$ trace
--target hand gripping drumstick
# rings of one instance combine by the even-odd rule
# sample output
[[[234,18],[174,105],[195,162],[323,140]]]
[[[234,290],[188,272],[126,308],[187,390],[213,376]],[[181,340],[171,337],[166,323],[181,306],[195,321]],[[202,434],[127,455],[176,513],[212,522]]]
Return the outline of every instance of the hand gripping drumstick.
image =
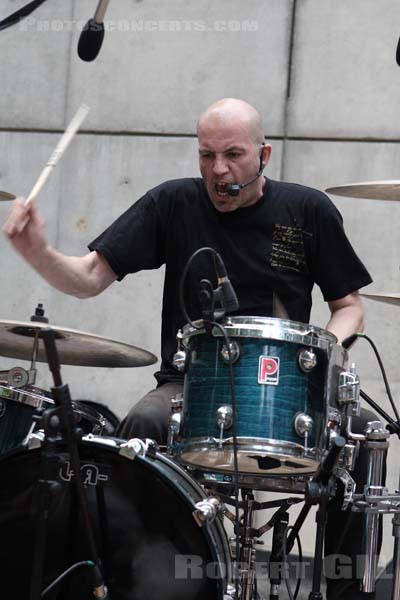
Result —
[[[25,206],[27,206],[35,196],[36,197],[46,182],[50,174],[67,148],[79,128],[86,117],[90,109],[87,105],[82,104],[77,111],[58,143],[50,158],[41,173],[28,197],[25,202]]]

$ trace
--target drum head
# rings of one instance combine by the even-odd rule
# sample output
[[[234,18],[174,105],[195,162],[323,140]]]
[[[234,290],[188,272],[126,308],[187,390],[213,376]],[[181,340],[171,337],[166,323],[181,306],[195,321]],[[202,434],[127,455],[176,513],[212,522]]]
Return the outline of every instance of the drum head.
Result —
[[[182,483],[179,468],[166,468],[161,459],[138,458],[130,460],[118,454],[119,450],[98,442],[80,444],[81,470],[86,486],[90,514],[110,596],[114,600],[189,600],[223,598],[224,581],[216,572],[217,551],[211,542],[209,527],[199,528],[192,516],[194,502]],[[0,582],[14,600],[26,600],[29,596],[34,552],[35,524],[39,522],[37,487],[41,454],[40,450],[20,451],[0,460],[0,527],[1,535],[0,564]],[[92,558],[89,553],[67,453],[62,447],[50,466],[51,478],[57,483],[53,485],[47,526],[43,589],[74,563]],[[92,598],[92,586],[87,569],[80,568],[45,597],[56,600],[88,600]]]

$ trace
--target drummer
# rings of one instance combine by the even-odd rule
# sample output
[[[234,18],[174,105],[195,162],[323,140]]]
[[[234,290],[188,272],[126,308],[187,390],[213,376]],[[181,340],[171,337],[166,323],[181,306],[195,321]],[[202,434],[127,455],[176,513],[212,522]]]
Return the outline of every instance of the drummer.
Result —
[[[363,310],[358,290],[373,281],[353,249],[345,233],[340,214],[326,195],[314,189],[295,184],[273,181],[262,174],[271,156],[271,145],[266,143],[261,117],[255,108],[242,100],[229,98],[217,101],[207,108],[198,121],[199,164],[202,178],[190,178],[164,182],[146,193],[89,245],[89,253],[80,257],[65,256],[48,244],[44,223],[34,202],[25,208],[22,199],[15,201],[3,230],[15,248],[51,285],[65,293],[81,298],[95,296],[129,273],[166,266],[162,312],[162,369],[155,375],[158,385],[133,407],[123,422],[120,437],[150,437],[165,445],[171,397],[182,390],[182,376],[171,362],[176,348],[176,333],[185,323],[178,301],[179,281],[186,263],[195,250],[205,246],[213,247],[221,256],[238,297],[240,307],[236,314],[245,315],[272,316],[274,293],[278,296],[291,320],[308,323],[310,315],[313,283],[319,286],[331,313],[326,329],[336,335],[339,342],[363,329]],[[192,319],[202,318],[197,282],[204,278],[214,280],[212,259],[204,252],[193,263],[188,275],[185,296],[187,311]],[[360,595],[355,579],[328,581],[328,598],[354,598]],[[334,551],[335,523],[331,520],[328,529],[327,547]],[[242,184],[236,196],[231,184]],[[356,538],[360,540],[361,532],[356,531]],[[336,553],[345,554],[339,547]]]

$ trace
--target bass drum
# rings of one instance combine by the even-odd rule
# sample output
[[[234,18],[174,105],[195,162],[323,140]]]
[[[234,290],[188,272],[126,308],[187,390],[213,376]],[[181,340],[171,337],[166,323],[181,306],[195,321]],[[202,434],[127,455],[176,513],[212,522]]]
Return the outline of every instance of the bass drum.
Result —
[[[210,525],[199,527],[193,517],[194,505],[205,497],[203,490],[185,471],[165,456],[157,454],[153,457],[137,457],[133,460],[122,454],[125,441],[89,435],[80,442],[79,449],[82,475],[85,485],[97,544],[110,597],[114,600],[202,600],[223,599],[231,571],[228,542],[219,518]],[[0,529],[1,533],[0,578],[2,586],[14,600],[26,600],[29,595],[34,550],[35,526],[39,515],[36,491],[42,450],[37,448],[29,450],[19,449],[0,459]],[[84,527],[80,518],[72,472],[65,446],[60,444],[56,458],[51,463],[51,478],[58,483],[53,486],[47,526],[43,589],[73,564],[91,558],[88,552]],[[69,576],[45,597],[51,600],[89,600],[92,596],[92,585],[87,569],[80,568]]]

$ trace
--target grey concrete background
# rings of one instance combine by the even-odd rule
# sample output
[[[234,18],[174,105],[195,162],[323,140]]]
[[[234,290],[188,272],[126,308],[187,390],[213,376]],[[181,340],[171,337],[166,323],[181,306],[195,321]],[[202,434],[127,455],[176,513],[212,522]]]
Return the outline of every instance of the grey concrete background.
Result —
[[[27,195],[65,127],[80,103],[85,102],[93,108],[81,131],[51,177],[39,199],[51,242],[64,253],[84,254],[87,244],[147,189],[166,179],[198,174],[195,133],[196,118],[209,103],[221,97],[236,96],[255,104],[264,116],[267,136],[271,138],[273,153],[268,176],[322,188],[350,182],[399,178],[399,136],[400,71],[394,60],[400,24],[400,4],[395,0],[249,0],[245,3],[234,0],[174,0],[167,4],[161,0],[111,0],[107,16],[107,30],[102,51],[94,63],[82,63],[75,52],[81,27],[94,12],[96,0],[52,0],[15,27],[0,32],[2,94],[0,98],[0,189]],[[1,272],[0,319],[28,321],[37,303],[43,302],[52,323],[126,341],[159,354],[160,307],[163,271],[141,273],[114,285],[98,298],[82,301],[67,297],[49,287],[16,255],[2,235],[0,239]],[[375,279],[368,291],[399,292],[400,203],[331,197],[343,215],[349,237]],[[67,367],[62,370],[75,398],[84,397],[108,404],[120,416],[152,386],[154,366],[137,369],[102,369]],[[380,350],[395,398],[400,394],[398,354],[400,332],[398,307],[366,301],[367,331]],[[350,355],[358,364],[363,388],[387,409],[388,405],[377,363],[368,344],[360,340]],[[388,485],[393,490],[398,484],[398,441],[391,438]],[[317,290],[311,322],[324,327],[329,314]],[[23,6],[23,0],[0,0],[0,19]],[[389,561],[392,547],[390,517],[385,517],[384,557]],[[313,552],[312,518],[304,541],[307,553]],[[45,365],[40,366],[38,384],[46,388],[50,381]],[[0,222],[6,218],[8,203],[0,203]],[[0,370],[15,364],[13,360],[1,359]]]

